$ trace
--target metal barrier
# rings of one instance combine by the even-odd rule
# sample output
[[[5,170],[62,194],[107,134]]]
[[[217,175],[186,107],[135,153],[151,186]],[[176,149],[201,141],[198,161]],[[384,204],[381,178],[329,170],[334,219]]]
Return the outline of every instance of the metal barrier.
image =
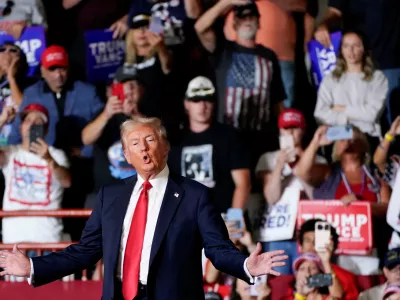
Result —
[[[93,210],[89,209],[60,209],[58,210],[20,210],[8,211],[0,210],[0,218],[19,217],[45,217],[68,218],[88,218]],[[27,251],[32,250],[36,251],[39,256],[45,251],[51,251],[53,252],[61,250],[76,242],[43,243],[27,243],[23,242],[18,244],[18,248],[25,253]],[[103,280],[103,265],[101,259],[97,264],[93,274],[92,280]],[[8,244],[0,243],[0,250],[12,250],[14,245],[15,244]],[[82,270],[82,280],[88,280],[87,274],[87,270]],[[74,275],[63,278],[64,281],[69,281],[74,280]],[[19,281],[17,280],[8,280],[11,281]]]

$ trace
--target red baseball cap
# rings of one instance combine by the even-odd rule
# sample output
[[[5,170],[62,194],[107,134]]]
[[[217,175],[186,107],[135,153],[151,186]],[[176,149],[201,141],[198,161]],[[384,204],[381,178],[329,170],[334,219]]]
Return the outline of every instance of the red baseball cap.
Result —
[[[304,253],[304,254],[298,257],[293,263],[293,270],[296,272],[303,262],[308,261],[313,261],[318,267],[322,272],[323,270],[323,268],[322,263],[320,258],[317,254],[309,253]]]
[[[41,117],[45,123],[48,123],[49,119],[49,115],[48,111],[45,107],[40,104],[38,104],[34,103],[26,106],[21,113],[21,118],[24,119],[29,112],[34,112],[32,111],[39,112]]]
[[[278,122],[278,127],[279,129],[284,128],[296,127],[298,128],[305,129],[306,125],[305,119],[303,114],[299,111],[295,109],[286,109],[279,115]]]
[[[68,55],[66,51],[63,47],[55,45],[47,48],[43,53],[41,59],[41,63],[44,68],[48,69],[55,66],[62,67],[68,67],[69,63],[68,59]]]

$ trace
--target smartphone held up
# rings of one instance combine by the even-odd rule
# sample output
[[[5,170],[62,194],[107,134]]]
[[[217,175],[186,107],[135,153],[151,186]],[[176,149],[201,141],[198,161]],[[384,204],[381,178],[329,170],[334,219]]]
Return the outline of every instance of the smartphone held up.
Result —
[[[320,221],[315,223],[315,250],[318,252],[325,252],[331,241],[331,230],[330,225],[328,222]]]

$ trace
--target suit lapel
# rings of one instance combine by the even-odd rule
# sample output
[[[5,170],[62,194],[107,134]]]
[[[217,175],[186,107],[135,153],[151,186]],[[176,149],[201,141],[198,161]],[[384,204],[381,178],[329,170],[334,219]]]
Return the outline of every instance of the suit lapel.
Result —
[[[149,267],[151,267],[153,261],[160,247],[164,237],[170,224],[181,201],[182,195],[183,197],[183,192],[179,185],[178,185],[169,177],[165,194],[163,200],[161,208],[159,214],[152,244],[151,252],[150,257]]]
[[[116,267],[118,259],[122,233],[123,224],[125,217],[126,213],[134,187],[137,181],[137,176],[133,176],[125,179],[125,185],[121,187],[121,191],[115,199],[112,204],[111,208],[115,210],[112,215],[113,220],[115,220],[115,231],[112,235],[113,238],[112,245],[114,245],[114,250],[110,253],[114,253],[117,255],[112,259],[114,260],[113,264],[115,268]]]

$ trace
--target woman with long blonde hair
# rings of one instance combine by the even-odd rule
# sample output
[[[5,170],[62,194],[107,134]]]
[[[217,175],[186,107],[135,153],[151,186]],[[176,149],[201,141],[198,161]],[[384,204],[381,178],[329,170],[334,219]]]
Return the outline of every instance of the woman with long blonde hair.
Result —
[[[143,98],[140,104],[140,111],[145,115],[153,117],[163,117],[163,114],[169,101],[168,84],[168,77],[172,68],[172,57],[165,44],[162,34],[154,32],[155,28],[151,31],[149,27],[151,22],[151,16],[144,14],[138,14],[132,17],[131,27],[127,33],[126,38],[126,48],[125,63],[117,72],[126,74],[137,73],[143,81],[144,93]]]
[[[361,34],[354,32],[349,32],[344,34],[341,42],[340,51],[337,61],[336,67],[333,72],[324,78],[319,89],[317,102],[314,114],[318,123],[328,125],[342,125],[349,123],[359,128],[369,136],[369,141],[375,139],[372,144],[378,144],[377,137],[381,137],[381,131],[379,123],[384,106],[384,102],[388,91],[388,82],[383,72],[376,70],[368,51],[366,44]]]

